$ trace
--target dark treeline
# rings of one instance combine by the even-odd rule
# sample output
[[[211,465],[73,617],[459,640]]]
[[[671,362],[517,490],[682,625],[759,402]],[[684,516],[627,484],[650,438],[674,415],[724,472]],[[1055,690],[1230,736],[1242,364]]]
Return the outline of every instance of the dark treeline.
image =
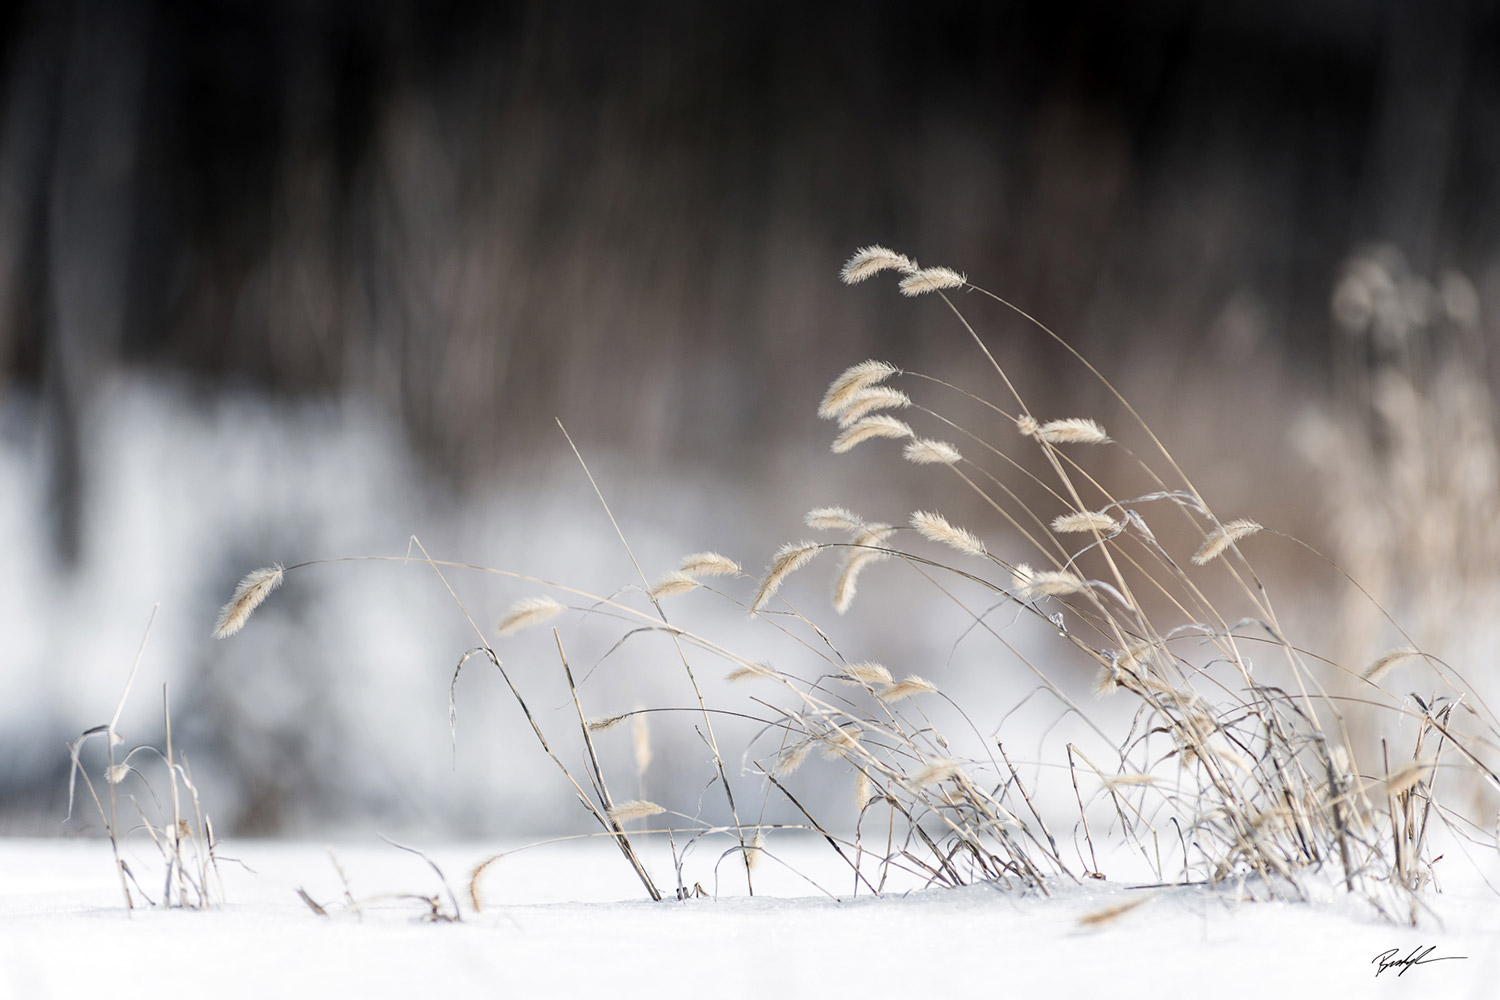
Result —
[[[96,383],[119,365],[161,366],[213,385],[255,385],[282,392],[356,390],[395,405],[434,470],[461,481],[561,414],[641,453],[710,461],[750,425],[783,426],[785,399],[809,400],[843,363],[895,347],[926,328],[884,298],[841,292],[832,276],[853,247],[875,241],[969,272],[1108,358],[1147,343],[1177,353],[1203,343],[1232,302],[1253,299],[1261,343],[1315,364],[1326,356],[1328,294],[1342,259],[1364,241],[1392,241],[1422,274],[1462,268],[1492,302],[1500,237],[1500,23],[1495,4],[1275,0],[1067,4],[719,3],[475,3],[32,0],[0,16],[0,385],[40,388],[64,554],[75,547],[69,503],[80,487],[79,422]],[[924,341],[900,346],[907,361],[938,350]]]

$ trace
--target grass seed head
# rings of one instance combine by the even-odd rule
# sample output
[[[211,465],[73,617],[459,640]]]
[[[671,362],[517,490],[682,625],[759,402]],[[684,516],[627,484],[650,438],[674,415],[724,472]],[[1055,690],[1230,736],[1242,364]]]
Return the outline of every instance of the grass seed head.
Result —
[[[847,683],[871,686],[876,685],[892,685],[894,680],[889,670],[881,664],[869,661],[847,665],[839,679]]]
[[[1388,776],[1385,782],[1386,795],[1395,796],[1412,788],[1425,779],[1432,770],[1434,765],[1430,762],[1412,761],[1399,768]]]
[[[892,438],[896,439],[911,438],[914,434],[910,426],[896,418],[883,414],[876,414],[861,419],[850,425],[834,439],[832,452],[839,454],[845,453],[864,441],[873,438]]]
[[[934,512],[916,511],[911,515],[910,522],[922,535],[930,540],[944,544],[964,553],[983,557],[986,553],[985,546],[979,538],[967,530],[953,525],[941,515]]]
[[[840,279],[846,284],[853,284],[861,282],[874,275],[890,269],[897,270],[904,274],[910,274],[917,271],[915,263],[906,256],[879,245],[871,245],[858,249],[855,253],[841,268]]]
[[[639,707],[633,717],[633,748],[638,776],[644,776],[653,758],[649,716]]]
[[[1041,596],[1063,597],[1078,593],[1085,589],[1085,582],[1071,572],[1061,571],[1046,571],[1038,570],[1031,573],[1028,584],[1020,596],[1025,600],[1034,600]]]
[[[787,777],[796,771],[805,761],[809,755],[812,748],[810,742],[804,741],[783,751],[778,757],[772,771],[773,778],[781,779]]]
[[[752,613],[762,610],[789,575],[806,565],[823,547],[820,543],[809,541],[788,543],[778,550],[754,600],[750,609]]]
[[[918,694],[931,693],[936,693],[939,689],[927,679],[914,675],[910,675],[898,683],[889,685],[877,692],[877,697],[887,703],[893,703]]]
[[[929,439],[917,439],[907,444],[904,450],[904,458],[915,464],[938,464],[953,465],[960,461],[962,457],[955,447],[945,442]]]
[[[691,554],[684,557],[679,566],[679,572],[695,576],[731,576],[738,575],[743,571],[738,563],[718,553],[705,551]]]
[[[839,427],[846,427],[863,417],[879,410],[907,408],[913,403],[907,394],[894,388],[882,385],[876,385],[859,390],[850,397],[838,418]]]
[[[689,574],[679,570],[668,573],[655,583],[649,593],[650,598],[655,601],[689,592],[703,585]]]
[[[857,533],[865,530],[865,524],[862,518],[845,508],[837,506],[826,506],[812,509],[805,515],[805,525],[816,530],[841,530]]]
[[[950,268],[938,266],[921,269],[900,280],[899,287],[902,294],[911,297],[939,290],[965,287],[967,283],[966,277]]]
[[[1204,565],[1221,555],[1233,544],[1262,530],[1262,526],[1253,520],[1239,519],[1218,526],[1210,532],[1192,558],[1193,563],[1200,566]]]
[[[279,565],[254,570],[241,579],[228,603],[221,609],[212,633],[213,637],[222,639],[233,635],[241,629],[252,613],[284,579],[284,569]]]
[[[1061,515],[1054,519],[1051,525],[1053,531],[1059,533],[1080,533],[1095,532],[1106,534],[1114,532],[1119,526],[1118,522],[1102,512],[1076,512],[1076,513]]]
[[[607,814],[611,821],[617,824],[622,824],[637,819],[661,814],[666,811],[663,807],[653,802],[642,800],[633,800],[615,805]]]
[[[841,416],[859,393],[898,373],[899,369],[885,362],[870,359],[852,366],[845,370],[830,384],[818,409],[819,418],[835,419]]]
[[[1372,665],[1363,672],[1362,679],[1377,684],[1403,660],[1412,657],[1418,657],[1424,655],[1418,651],[1407,647],[1390,651],[1376,659]]]
[[[734,683],[755,678],[774,678],[776,674],[775,670],[765,663],[748,663],[727,674],[725,680],[730,683]]]
[[[1051,444],[1107,444],[1111,441],[1100,424],[1090,418],[1067,418],[1050,421],[1037,427],[1027,436],[1034,436],[1041,440]],[[1022,425],[1022,432],[1027,433],[1026,426]]]
[[[961,761],[944,759],[934,761],[915,774],[910,780],[911,784],[918,789],[925,788],[962,775]]]
[[[498,633],[502,636],[510,636],[524,629],[546,622],[566,610],[564,606],[549,596],[522,598],[513,604],[498,626]]]

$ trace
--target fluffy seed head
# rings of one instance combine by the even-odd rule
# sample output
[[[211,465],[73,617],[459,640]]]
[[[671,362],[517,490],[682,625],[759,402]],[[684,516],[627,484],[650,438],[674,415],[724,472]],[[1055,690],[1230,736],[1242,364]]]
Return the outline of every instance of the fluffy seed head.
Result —
[[[586,728],[593,733],[609,731],[631,716],[628,712],[612,716],[591,719],[586,722]]]
[[[726,676],[726,681],[732,683],[754,678],[770,678],[776,676],[774,669],[768,665],[760,663],[750,663],[736,669]]]
[[[690,575],[679,570],[668,573],[655,583],[648,594],[653,601],[689,592],[700,587],[701,583]]]
[[[940,266],[921,269],[907,276],[900,282],[899,287],[902,294],[911,297],[942,289],[960,288],[967,284],[965,276],[949,268]]]
[[[213,637],[222,639],[233,635],[241,629],[252,613],[283,580],[284,571],[280,564],[251,571],[238,584],[229,602],[222,607],[212,633]]]
[[[106,778],[109,784],[118,784],[123,781],[129,773],[131,769],[128,764],[121,763],[113,766],[107,769]]]
[[[845,453],[860,443],[871,438],[909,438],[914,436],[912,429],[904,422],[885,414],[875,414],[861,419],[850,425],[837,436],[832,446],[832,452],[840,454]]]
[[[828,759],[846,758],[851,754],[856,753],[860,747],[859,739],[861,730],[852,724],[849,729],[839,726],[833,726],[831,732],[824,737],[824,743],[823,756]]]
[[[648,768],[653,758],[649,719],[646,713],[638,708],[633,718],[633,747],[638,776],[643,776]]]
[[[936,693],[939,689],[927,679],[914,675],[910,675],[898,683],[890,685],[876,693],[883,702],[893,703],[917,694]]]
[[[910,522],[922,535],[930,540],[947,545],[967,554],[978,556],[985,556],[986,552],[983,542],[976,536],[967,530],[953,525],[942,516],[934,512],[916,511],[911,516]]]
[[[945,442],[928,439],[919,439],[908,443],[904,450],[904,457],[915,464],[941,464],[952,465],[960,461],[962,456],[952,445]]]
[[[856,774],[855,800],[857,809],[863,811],[870,802],[873,796],[873,786],[868,774],[863,769],[859,769]],[[1497,821],[1497,828],[1500,828],[1500,821]]]
[[[1390,651],[1380,657],[1368,668],[1361,675],[1363,679],[1378,684],[1398,663],[1406,658],[1423,655],[1417,650],[1405,648]]]
[[[851,395],[838,418],[839,426],[844,427],[873,412],[885,409],[899,409],[909,407],[912,401],[907,394],[894,388],[882,385],[877,385],[862,389]]]
[[[552,619],[564,611],[565,607],[549,596],[524,598],[514,603],[499,624],[498,631],[501,636],[510,636],[522,630]]]
[[[1021,426],[1022,433],[1052,444],[1105,444],[1111,442],[1101,425],[1089,418],[1067,418],[1050,421],[1037,427],[1034,420],[1030,421],[1035,428],[1028,434],[1026,425]],[[1023,416],[1022,421],[1031,419]]]
[[[1029,589],[1035,572],[1028,563],[1020,563],[1015,566],[1012,572],[1012,590],[1018,595]]]
[[[1114,788],[1155,784],[1156,778],[1152,775],[1140,773],[1127,773],[1105,776],[1104,781],[1107,787]]]
[[[1253,520],[1239,519],[1221,525],[1212,530],[1192,558],[1194,564],[1202,566],[1221,555],[1233,544],[1262,530],[1262,526]]]
[[[1018,432],[1027,437],[1034,437],[1040,429],[1039,423],[1030,414],[1023,414],[1016,419]]]
[[[1052,530],[1059,533],[1078,533],[1095,532],[1106,534],[1114,531],[1120,526],[1114,519],[1100,512],[1080,512],[1058,516],[1052,523]]]
[[[900,370],[887,363],[871,359],[854,365],[844,371],[830,384],[820,405],[818,415],[825,420],[840,417],[860,392],[882,382]]]
[[[843,507],[833,506],[813,508],[805,515],[805,522],[807,526],[816,530],[842,530],[852,532],[862,532],[865,527],[863,520],[857,515]]]
[[[1041,596],[1061,597],[1081,592],[1084,588],[1084,582],[1074,574],[1064,571],[1033,571],[1027,586],[1020,596],[1025,600],[1033,600]]]
[[[1433,764],[1429,762],[1411,761],[1388,776],[1385,783],[1385,790],[1387,795],[1394,796],[1410,789],[1426,778],[1433,768]]]
[[[666,811],[663,807],[653,802],[642,800],[631,800],[617,805],[608,811],[607,815],[611,821],[617,824],[621,824],[637,819],[661,814]]]
[[[872,685],[892,685],[894,681],[890,671],[883,665],[873,662],[862,662],[846,666],[842,675],[839,679],[851,684]]]
[[[772,771],[772,776],[780,779],[788,776],[796,771],[805,761],[811,750],[811,743],[806,740],[787,749],[780,754]]]
[[[910,779],[912,785],[917,788],[924,788],[951,779],[958,777],[962,774],[961,762],[956,760],[936,760],[929,764]]]
[[[819,543],[810,541],[803,541],[794,543],[788,543],[778,550],[754,600],[750,609],[752,613],[762,610],[789,575],[804,566],[821,551],[823,546]]]
[[[728,576],[739,575],[742,571],[738,563],[718,553],[712,552],[698,552],[684,557],[679,567],[680,572],[696,576]]]
[[[858,249],[855,253],[843,266],[840,272],[840,279],[847,284],[855,284],[886,270],[893,269],[909,274],[917,270],[915,263],[906,256],[879,245],[871,245]]]
[[[889,553],[873,548],[882,545],[894,530],[891,526],[883,524],[871,524],[855,537],[851,546],[847,549],[840,572],[835,582],[833,604],[837,613],[842,614],[847,611],[855,595],[858,576],[865,566],[889,558]]]
[[[747,869],[752,871],[757,867],[764,849],[765,841],[765,835],[762,829],[757,828],[756,832],[747,846],[745,860]]]

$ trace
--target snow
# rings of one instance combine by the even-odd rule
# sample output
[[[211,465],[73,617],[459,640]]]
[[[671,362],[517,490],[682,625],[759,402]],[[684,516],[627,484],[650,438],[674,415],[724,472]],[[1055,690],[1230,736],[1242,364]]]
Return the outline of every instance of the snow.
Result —
[[[1500,970],[1500,906],[1480,881],[1472,878],[1429,898],[1433,912],[1417,930],[1383,923],[1336,895],[1315,903],[1236,902],[1203,889],[1140,890],[1123,883],[1058,884],[1049,898],[983,886],[853,898],[847,873],[818,841],[791,839],[757,870],[760,895],[746,898],[729,859],[721,867],[721,896],[651,903],[611,844],[597,839],[553,844],[509,855],[486,871],[483,911],[475,913],[464,896],[468,870],[496,851],[496,844],[421,845],[461,898],[462,921],[434,924],[420,901],[387,898],[365,904],[357,915],[342,906],[344,889],[325,844],[256,840],[225,844],[220,856],[243,862],[222,866],[228,902],[211,910],[124,909],[105,841],[0,839],[0,997],[160,997],[202,992],[215,997],[609,995],[811,996],[820,994],[1171,997],[1397,996],[1492,997]],[[424,860],[373,839],[332,847],[356,897],[444,892]],[[1429,947],[1428,963],[1376,975],[1375,956],[1396,948],[1398,958]],[[1089,927],[1080,918],[1144,896],[1146,901],[1110,921]],[[666,844],[651,843],[644,853],[661,882],[671,875]],[[688,860],[711,883],[716,853],[704,852]],[[294,893],[298,886],[329,908],[330,916],[316,916]],[[814,895],[803,874],[845,896]]]

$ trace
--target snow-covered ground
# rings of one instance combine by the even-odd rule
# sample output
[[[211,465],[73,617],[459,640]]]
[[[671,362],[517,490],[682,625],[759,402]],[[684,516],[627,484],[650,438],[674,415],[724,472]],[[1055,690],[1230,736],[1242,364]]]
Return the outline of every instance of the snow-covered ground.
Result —
[[[390,898],[365,904],[358,914],[343,908],[344,886],[324,844],[257,840],[226,844],[222,853],[244,864],[223,866],[228,904],[209,911],[124,909],[106,841],[0,839],[0,997],[82,997],[485,996],[795,996],[1216,997],[1362,996],[1493,997],[1500,982],[1500,902],[1477,878],[1457,879],[1429,899],[1433,912],[1418,929],[1385,925],[1336,895],[1312,904],[1233,903],[1199,889],[1149,890],[1114,882],[1058,885],[1051,898],[981,887],[856,898],[829,853],[816,842],[788,841],[757,869],[760,896],[746,898],[729,861],[720,867],[726,891],[721,897],[650,903],[610,843],[596,840],[543,846],[508,856],[485,872],[484,911],[475,914],[464,894],[469,869],[498,845],[422,845],[461,898],[462,921],[433,924],[419,901]],[[442,893],[441,883],[422,859],[373,840],[332,847],[355,897]],[[1381,957],[1426,956],[1422,964],[1376,971]],[[664,845],[647,859],[663,881],[671,880],[668,856]],[[1141,899],[1140,905],[1099,924],[1084,917]],[[331,910],[319,917],[296,896],[298,886]],[[804,874],[844,897],[816,894]],[[712,857],[699,855],[694,867],[712,873]]]

